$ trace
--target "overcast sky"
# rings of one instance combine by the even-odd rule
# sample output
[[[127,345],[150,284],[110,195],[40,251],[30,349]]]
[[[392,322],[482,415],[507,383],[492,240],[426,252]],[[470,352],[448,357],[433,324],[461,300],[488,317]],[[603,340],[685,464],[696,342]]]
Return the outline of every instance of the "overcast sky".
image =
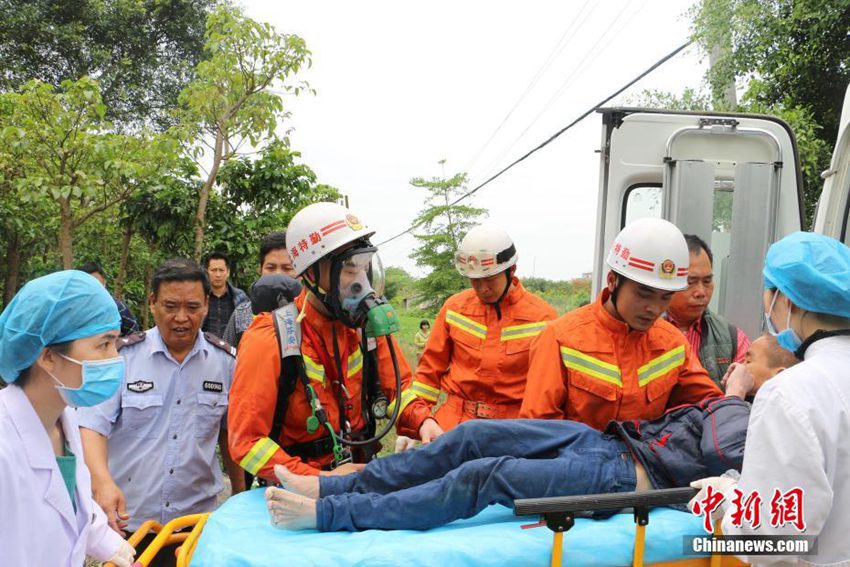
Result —
[[[435,0],[428,2],[369,1],[303,2],[256,0],[243,2],[251,18],[272,23],[279,31],[302,36],[313,54],[313,67],[301,74],[319,93],[286,98],[292,144],[323,181],[349,195],[351,209],[376,231],[376,243],[408,228],[422,207],[425,193],[408,185],[411,177],[444,175],[438,161],[445,158],[445,175],[468,171],[472,187],[532,148],[688,39],[687,2],[652,0],[487,1]],[[472,204],[489,209],[489,218],[503,225],[514,238],[520,255],[519,275],[566,279],[591,270],[597,202],[601,118],[595,113],[553,143],[484,188],[471,199]],[[707,63],[692,46],[609,104],[626,103],[647,88],[681,93],[684,88],[701,86]],[[407,235],[380,249],[384,264],[400,266],[415,274],[423,274],[408,257],[417,241]]]

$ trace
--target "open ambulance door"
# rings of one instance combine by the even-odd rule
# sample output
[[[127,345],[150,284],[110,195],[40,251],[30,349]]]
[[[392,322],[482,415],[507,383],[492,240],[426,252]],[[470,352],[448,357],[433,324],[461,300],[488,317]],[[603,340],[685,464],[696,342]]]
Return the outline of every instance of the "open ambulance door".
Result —
[[[710,307],[744,330],[751,338],[760,334],[762,327],[762,267],[767,248],[773,241],[802,228],[802,184],[796,143],[789,126],[776,117],[738,114],[712,114],[626,108],[600,109],[603,120],[596,240],[594,254],[594,295],[603,287],[606,273],[605,258],[616,234],[630,221],[643,217],[660,217],[673,222],[684,232],[698,235],[710,245],[714,255],[715,290]]]
[[[848,88],[845,98],[839,125],[839,133],[830,166],[822,175],[825,181],[815,217],[814,231],[830,236],[850,245],[850,193],[850,88]]]

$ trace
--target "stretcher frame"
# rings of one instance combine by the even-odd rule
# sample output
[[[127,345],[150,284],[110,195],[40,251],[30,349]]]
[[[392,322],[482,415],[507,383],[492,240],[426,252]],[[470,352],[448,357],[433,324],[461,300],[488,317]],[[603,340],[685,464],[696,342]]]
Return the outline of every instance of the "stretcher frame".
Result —
[[[185,515],[169,522],[164,526],[152,520],[145,521],[139,528],[127,541],[130,545],[136,548],[144,537],[151,533],[158,534],[143,551],[137,550],[138,555],[132,567],[147,567],[163,548],[177,544],[181,544],[176,551],[176,567],[188,567],[202,531],[211,513]],[[103,567],[116,567],[112,562],[106,562]]]
[[[546,498],[518,499],[514,501],[514,511],[516,516],[537,515],[541,517],[538,525],[547,527],[554,533],[550,566],[561,567],[563,563],[563,534],[574,526],[576,513],[632,508],[636,527],[632,567],[644,567],[644,562],[646,527],[649,522],[649,509],[654,507],[685,504],[698,494],[698,490],[691,488],[672,488],[647,491]],[[713,554],[706,557],[697,557],[669,562],[652,563],[652,567],[735,567],[747,565],[733,556]],[[714,536],[722,535],[719,520],[714,525]]]
[[[698,491],[691,488],[683,488],[637,492],[516,500],[514,504],[515,516],[537,515],[542,519],[538,525],[547,527],[554,533],[550,566],[557,567],[563,566],[563,534],[574,526],[576,512],[633,508],[636,528],[632,567],[735,567],[747,565],[733,556],[712,555],[650,564],[644,563],[646,528],[649,522],[649,508],[687,503]],[[146,521],[127,542],[136,547],[145,536],[151,533],[157,534],[153,541],[139,554],[133,567],[148,567],[151,561],[166,547],[181,544],[176,551],[177,567],[188,567],[210,513],[184,516],[174,519],[163,526],[154,521]],[[720,535],[720,522],[715,522],[715,534]],[[111,563],[105,563],[103,567],[116,567]]]

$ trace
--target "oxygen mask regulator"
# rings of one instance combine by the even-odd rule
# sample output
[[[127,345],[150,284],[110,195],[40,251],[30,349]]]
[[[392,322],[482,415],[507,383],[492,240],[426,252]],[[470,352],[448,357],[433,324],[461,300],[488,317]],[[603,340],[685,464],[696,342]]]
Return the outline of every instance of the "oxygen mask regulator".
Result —
[[[360,293],[360,297],[356,299],[348,299],[346,308],[353,313],[358,321],[364,321],[364,328],[366,336],[370,338],[384,337],[400,331],[399,320],[393,308],[383,296],[377,297],[373,291],[363,294],[360,282],[351,285],[353,293]]]
[[[365,287],[359,282],[354,282],[351,286],[351,294],[346,307],[358,321],[363,321],[363,329],[367,339],[375,339],[385,336],[390,349],[394,348],[390,335],[400,330],[399,320],[392,307],[383,296],[377,297],[370,286],[368,293],[363,293]],[[372,372],[366,381],[368,389],[371,414],[374,419],[386,419],[388,415],[389,402],[380,385],[376,372]]]

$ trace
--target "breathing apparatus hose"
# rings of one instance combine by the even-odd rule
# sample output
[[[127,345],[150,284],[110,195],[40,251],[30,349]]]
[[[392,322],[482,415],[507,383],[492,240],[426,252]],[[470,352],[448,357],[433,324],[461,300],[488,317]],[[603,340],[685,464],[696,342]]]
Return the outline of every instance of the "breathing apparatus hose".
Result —
[[[343,436],[339,436],[339,442],[345,445],[357,447],[367,446],[376,443],[386,436],[395,424],[400,413],[401,403],[401,378],[400,369],[396,352],[390,335],[385,336],[392,361],[395,375],[396,400],[392,414],[388,419],[387,423],[382,430],[373,437],[366,440],[358,441],[347,439]]]

